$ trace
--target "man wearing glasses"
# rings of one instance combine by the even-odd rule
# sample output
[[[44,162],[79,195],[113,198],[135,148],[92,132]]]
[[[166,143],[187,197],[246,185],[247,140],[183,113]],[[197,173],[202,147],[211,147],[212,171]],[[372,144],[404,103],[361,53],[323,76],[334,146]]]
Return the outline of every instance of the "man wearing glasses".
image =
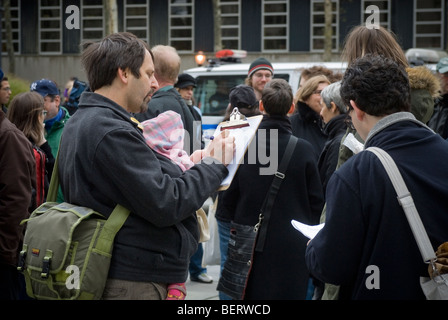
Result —
[[[448,139],[448,57],[440,59],[437,65],[436,69],[440,79],[441,85],[441,96],[436,102],[434,108],[434,112],[432,117],[428,123],[428,126],[433,129],[436,133],[440,134],[444,139]]]
[[[266,84],[267,83],[272,80],[274,74],[274,70],[272,65],[267,59],[263,58],[258,58],[252,62],[249,68],[248,72],[248,76],[246,79],[246,85],[251,86],[254,90],[258,101],[261,100],[262,92]]]

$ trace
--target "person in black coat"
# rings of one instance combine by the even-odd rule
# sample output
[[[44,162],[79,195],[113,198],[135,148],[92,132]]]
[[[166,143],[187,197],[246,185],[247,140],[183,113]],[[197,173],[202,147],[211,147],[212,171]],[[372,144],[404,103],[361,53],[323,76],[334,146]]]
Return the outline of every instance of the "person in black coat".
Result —
[[[279,299],[287,300],[298,299],[305,299],[308,287],[309,273],[305,265],[304,255],[308,239],[292,227],[291,220],[295,219],[307,224],[318,224],[324,201],[322,189],[311,144],[303,139],[299,139],[286,172],[285,177],[274,202],[268,227],[263,251],[254,253],[244,299],[248,300]],[[271,169],[272,161],[277,161],[276,167],[280,162],[292,132],[291,124],[287,114],[294,106],[291,88],[284,79],[272,79],[264,89],[260,109],[266,113],[250,146],[242,164],[241,164],[231,185],[222,195],[221,201],[224,209],[230,213],[234,222],[241,224],[254,226],[258,221],[261,207],[272,182],[274,172],[267,174],[261,174],[267,167]],[[270,162],[263,161],[266,155],[270,155]],[[250,153],[256,151],[256,157]]]
[[[319,113],[321,109],[320,102],[320,95],[322,91],[330,82],[324,75],[319,75],[313,77],[306,81],[304,85],[298,90],[295,97],[296,109],[295,113],[290,118],[292,126],[292,134],[298,138],[302,138],[310,142],[313,147],[313,151],[316,163],[327,139],[327,135],[322,130],[322,124]]]
[[[341,98],[339,93],[340,87],[340,82],[336,82],[324,88],[321,94],[321,103],[322,107],[320,115],[324,124],[324,133],[326,133],[328,137],[318,161],[318,167],[324,192],[325,193],[327,183],[333,173],[336,169],[338,161],[339,150],[342,139],[346,132],[347,127],[346,122],[347,114],[346,116],[347,108]]]

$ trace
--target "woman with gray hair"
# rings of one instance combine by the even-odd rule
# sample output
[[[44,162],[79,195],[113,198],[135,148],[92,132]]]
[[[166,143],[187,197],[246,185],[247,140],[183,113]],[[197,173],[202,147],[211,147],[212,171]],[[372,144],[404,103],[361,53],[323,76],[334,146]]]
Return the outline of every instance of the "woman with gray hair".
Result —
[[[321,94],[321,110],[320,115],[324,125],[324,132],[329,136],[320,155],[318,162],[318,167],[324,192],[325,192],[327,183],[337,166],[340,143],[346,131],[347,127],[345,120],[347,117],[347,108],[340,95],[340,89],[341,83],[338,81],[324,88]]]

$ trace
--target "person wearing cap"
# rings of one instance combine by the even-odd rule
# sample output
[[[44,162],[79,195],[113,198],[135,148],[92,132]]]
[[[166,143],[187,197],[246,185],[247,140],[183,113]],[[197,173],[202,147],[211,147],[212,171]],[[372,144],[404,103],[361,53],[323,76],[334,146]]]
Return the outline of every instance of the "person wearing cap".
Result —
[[[274,75],[274,70],[272,65],[266,58],[260,57],[252,62],[249,68],[248,72],[248,76],[245,81],[245,84],[250,86],[254,89],[257,100],[261,100],[263,90],[266,84],[271,81]]]
[[[203,134],[202,133],[202,113],[200,109],[195,105],[193,93],[194,93],[194,88],[196,88],[196,79],[192,76],[186,73],[183,73],[178,76],[178,80],[174,86],[184,100],[189,109],[192,114],[195,121],[201,121],[201,126],[195,126],[196,131],[194,133],[195,139],[201,140],[201,149],[205,147],[204,142],[202,138]]]
[[[39,93],[44,99],[44,106],[47,113],[44,120],[45,126],[46,138],[52,150],[54,157],[56,157],[61,137],[66,121],[70,118],[70,114],[65,108],[61,106],[61,99],[59,90],[55,82],[48,79],[42,79],[34,82],[30,85],[30,90]]]
[[[201,125],[199,126],[195,126],[196,131],[193,133],[197,138],[201,140],[201,148],[204,148],[204,142],[202,138],[202,115],[200,109],[194,105],[193,91],[196,86],[196,79],[189,74],[183,73],[178,76],[178,80],[174,86],[184,100],[195,120],[196,121],[200,121]],[[200,243],[197,250],[190,260],[189,267],[190,280],[205,283],[212,283],[213,279],[207,274],[207,268],[202,266],[203,254],[204,252],[202,243]]]
[[[32,83],[30,87],[30,92],[36,92],[44,98],[44,107],[47,112],[44,122],[45,130],[45,137],[51,149],[54,158],[56,158],[59,148],[61,137],[66,123],[70,116],[69,112],[65,108],[61,106],[61,99],[58,87],[57,87],[56,83],[48,79],[41,79]],[[57,202],[63,202],[64,200],[63,194],[61,188],[59,187],[57,198]]]
[[[233,88],[232,88],[229,94],[229,104],[227,108],[226,113],[224,117],[224,122],[230,119],[230,115],[235,107],[237,107],[240,113],[248,117],[262,114],[259,108],[259,100],[257,100],[254,89],[250,86],[246,85],[239,85]]]
[[[429,122],[428,121],[428,126],[443,137],[444,139],[448,139],[448,57],[443,57],[445,58],[440,59],[436,67],[437,73],[440,79],[441,89],[441,97],[437,99],[434,108],[434,112]]]

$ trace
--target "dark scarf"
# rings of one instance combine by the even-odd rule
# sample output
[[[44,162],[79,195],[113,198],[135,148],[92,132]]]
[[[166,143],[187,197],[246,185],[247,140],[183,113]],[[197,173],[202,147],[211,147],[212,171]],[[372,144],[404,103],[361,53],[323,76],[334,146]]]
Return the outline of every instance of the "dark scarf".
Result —
[[[331,119],[324,127],[323,131],[327,134],[329,139],[331,139],[335,137],[338,133],[339,132],[345,132],[347,128],[345,121],[345,118],[348,116],[345,114],[340,114]]]
[[[299,114],[303,121],[310,123],[315,122],[316,122],[321,125],[321,119],[319,114],[318,114],[313,110],[305,103],[298,100],[297,105],[297,109]]]
[[[281,133],[287,133],[292,134],[292,128],[291,123],[289,117],[285,115],[285,116],[274,115],[270,116],[265,114],[264,116],[263,114],[263,119],[259,127],[259,129],[278,129],[280,134]]]

